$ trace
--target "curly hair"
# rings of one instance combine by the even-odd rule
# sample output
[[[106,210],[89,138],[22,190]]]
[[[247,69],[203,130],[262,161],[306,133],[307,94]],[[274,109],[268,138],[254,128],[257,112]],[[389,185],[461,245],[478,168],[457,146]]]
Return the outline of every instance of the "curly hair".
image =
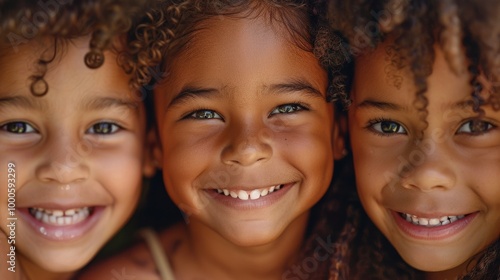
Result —
[[[427,78],[431,73],[434,60],[434,45],[439,44],[451,69],[456,73],[467,71],[471,74],[472,98],[475,112],[482,113],[481,106],[488,104],[498,111],[500,107],[498,81],[500,74],[500,60],[498,56],[500,45],[500,3],[486,0],[473,1],[459,0],[445,0],[441,1],[421,0],[414,1],[404,0],[356,0],[352,1],[332,0],[326,1],[316,0],[317,10],[326,10],[325,16],[330,25],[329,36],[325,38],[327,48],[334,50],[331,54],[322,57],[322,62],[326,67],[341,68],[343,74],[336,78],[338,82],[335,90],[337,97],[345,106],[349,106],[353,69],[353,61],[356,55],[371,51],[385,40],[393,40],[394,44],[389,51],[392,65],[396,70],[407,66],[413,75],[413,80],[416,87],[415,107],[419,110],[421,120],[426,123],[428,101],[425,95],[427,88]],[[338,237],[332,247],[337,249],[330,257],[329,267],[320,269],[314,279],[325,278],[324,274],[329,273],[328,279],[419,279],[423,277],[422,272],[413,269],[402,260],[390,244],[365,214],[356,196],[354,176],[342,175],[334,177],[340,180],[334,187],[329,204],[323,208],[322,216],[316,231],[323,234],[331,232]],[[500,243],[498,240],[473,260],[478,263],[459,279],[498,279],[500,258]],[[483,87],[478,80],[479,74],[484,74],[489,82],[493,85],[487,100],[482,99],[480,93]],[[344,214],[343,228],[336,228],[337,222],[332,223],[332,218]],[[308,241],[306,254],[313,254],[314,240]],[[346,209],[344,212],[337,209]]]
[[[21,0],[0,0],[0,47],[4,50],[10,47],[17,53],[19,46],[32,40],[49,38],[53,43],[40,56],[36,63],[37,72],[30,76],[32,94],[36,96],[44,96],[50,88],[44,78],[48,66],[64,48],[65,43],[73,39],[84,36],[90,36],[89,50],[84,59],[85,65],[92,69],[100,67],[104,62],[103,50],[114,48],[113,44],[116,37],[126,33],[138,15],[148,7],[147,0],[137,1],[113,0],[84,0],[80,1],[58,0],[37,1]]]
[[[168,67],[179,54],[186,49],[195,34],[204,27],[206,20],[218,17],[245,18],[265,17],[273,28],[282,28],[285,32],[280,33],[298,47],[307,51],[313,51],[314,41],[317,27],[317,23],[313,17],[308,1],[302,0],[268,0],[264,1],[248,0],[212,0],[208,1],[196,0],[179,1],[173,0],[161,0],[156,2],[153,8],[149,10],[136,26],[131,29],[130,33],[127,51],[120,57],[120,63],[128,72],[133,75],[132,86],[138,88],[161,80],[168,71]]]

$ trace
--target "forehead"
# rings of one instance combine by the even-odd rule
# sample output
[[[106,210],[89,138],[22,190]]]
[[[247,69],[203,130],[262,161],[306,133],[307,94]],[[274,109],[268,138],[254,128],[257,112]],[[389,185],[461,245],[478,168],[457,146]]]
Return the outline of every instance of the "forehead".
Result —
[[[89,49],[88,44],[89,38],[83,37],[55,47],[52,40],[33,40],[20,46],[17,51],[11,48],[3,49],[0,58],[0,83],[2,87],[0,91],[0,96],[6,97],[19,96],[26,96],[25,101],[32,100],[32,107],[38,107],[42,104],[48,105],[57,100],[57,103],[67,102],[76,104],[83,99],[90,99],[94,96],[105,97],[111,97],[123,99],[130,99],[134,97],[128,86],[129,76],[116,64],[116,56],[110,52],[105,52],[105,62],[99,69],[89,69],[84,62],[84,57]],[[51,61],[46,66],[46,72],[43,76],[49,87],[48,93],[42,97],[34,97],[30,90],[32,80],[29,78],[33,75],[40,75],[45,66],[38,64],[40,58]]]
[[[190,83],[209,84],[214,87],[228,87],[232,88],[261,86],[279,79],[290,78],[300,78],[309,80],[314,86],[321,89],[325,88],[326,73],[312,53],[302,49],[281,34],[278,28],[272,26],[265,20],[261,18],[240,18],[216,17],[204,22],[196,32],[190,42],[180,54],[174,58],[169,68],[169,75],[163,84],[168,85],[172,92],[176,92],[183,86]]]
[[[418,89],[415,85],[413,73],[408,62],[397,53],[393,44],[389,42],[384,42],[377,47],[374,51],[356,58],[355,65],[355,71],[352,95],[354,101],[359,103],[364,99],[371,98],[381,100],[388,100],[402,104],[412,105],[416,99]],[[432,71],[426,80],[426,88],[424,94],[431,107],[434,104],[449,104],[471,99],[472,89],[470,82],[471,78],[468,72],[455,73],[450,67],[446,60],[443,52],[437,45],[434,49],[435,54],[435,58],[432,64]]]

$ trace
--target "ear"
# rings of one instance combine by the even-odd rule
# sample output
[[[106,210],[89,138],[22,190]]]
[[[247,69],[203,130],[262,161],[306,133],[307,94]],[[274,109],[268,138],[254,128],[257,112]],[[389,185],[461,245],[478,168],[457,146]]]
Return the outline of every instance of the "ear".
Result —
[[[145,144],[145,156],[143,168],[143,173],[145,177],[152,177],[156,173],[157,169],[161,169],[161,161],[162,163],[161,156],[162,154],[160,144],[156,133],[154,128],[152,128],[147,132]]]
[[[347,115],[343,112],[337,113],[336,111],[335,116],[334,124],[332,139],[332,146],[334,153],[334,159],[339,160],[346,156],[348,152],[346,148],[347,128]]]

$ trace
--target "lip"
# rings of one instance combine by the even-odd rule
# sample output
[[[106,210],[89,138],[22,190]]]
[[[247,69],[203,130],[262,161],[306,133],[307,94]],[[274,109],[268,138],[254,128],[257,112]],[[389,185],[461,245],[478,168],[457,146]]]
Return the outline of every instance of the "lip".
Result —
[[[101,206],[93,206],[93,211],[85,220],[73,225],[63,225],[59,226],[46,224],[38,220],[30,214],[28,208],[18,208],[17,212],[22,220],[26,222],[33,231],[40,237],[53,241],[61,242],[75,240],[84,235],[92,229],[100,219],[104,211],[105,207]],[[53,209],[65,209],[80,208],[75,206],[69,206],[65,207],[50,207]],[[44,206],[39,208],[45,208]]]
[[[274,204],[280,200],[287,192],[297,184],[297,182],[290,183],[283,184],[281,188],[277,191],[270,193],[263,197],[253,200],[249,199],[247,200],[243,200],[222,194],[219,194],[215,189],[208,190],[204,190],[206,194],[217,202],[227,207],[239,210],[252,210],[267,207]],[[233,189],[243,190],[245,189],[239,188],[230,188]]]
[[[415,239],[426,240],[441,240],[453,237],[453,236],[457,235],[467,228],[467,227],[477,216],[479,212],[476,212],[465,215],[465,217],[452,223],[446,225],[431,227],[416,225],[405,220],[398,212],[391,210],[390,212],[395,220],[398,227],[404,234],[410,237]],[[433,217],[437,217],[441,215],[432,215]],[[427,217],[432,216],[430,215],[426,215]]]

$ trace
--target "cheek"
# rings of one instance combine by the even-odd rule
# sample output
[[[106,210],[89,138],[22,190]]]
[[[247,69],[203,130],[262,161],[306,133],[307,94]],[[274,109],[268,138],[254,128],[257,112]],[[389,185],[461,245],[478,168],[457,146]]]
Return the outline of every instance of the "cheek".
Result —
[[[114,199],[117,206],[124,206],[130,207],[130,203],[136,203],[140,195],[142,180],[143,156],[143,150],[138,148],[143,144],[132,145],[111,151],[99,151],[95,153],[99,155],[91,160],[96,163],[95,167],[97,179],[106,190]]]
[[[318,180],[320,184],[329,185],[333,172],[333,152],[331,136],[331,129],[321,128],[295,131],[288,133],[280,133],[275,136],[275,150],[281,157],[285,159],[296,168],[301,171],[307,180]]]

